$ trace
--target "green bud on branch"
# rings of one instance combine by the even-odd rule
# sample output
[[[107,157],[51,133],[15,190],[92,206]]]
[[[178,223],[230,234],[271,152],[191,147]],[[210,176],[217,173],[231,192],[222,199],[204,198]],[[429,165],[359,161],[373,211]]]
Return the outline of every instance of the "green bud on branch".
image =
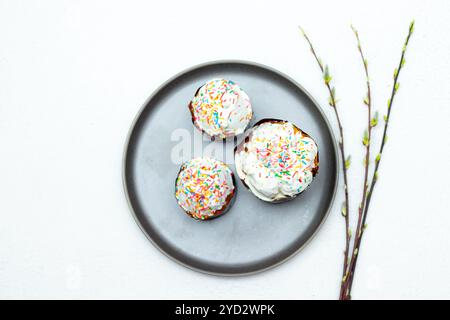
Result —
[[[350,155],[346,158],[345,163],[345,168],[348,169],[350,168],[351,162],[351,155]]]
[[[369,144],[369,139],[368,132],[366,129],[363,136],[363,145],[367,147]]]
[[[375,114],[373,118],[371,120],[371,127],[376,127],[378,123],[378,120],[379,116],[378,112],[375,112]]]
[[[363,101],[364,104],[368,106],[369,106],[369,100],[368,96],[366,96]]]
[[[375,159],[375,162],[378,163],[379,162],[381,158],[381,154],[378,154]]]
[[[409,32],[412,34],[414,31],[415,20],[414,20],[410,23]]]
[[[323,79],[324,79],[326,85],[327,85],[331,82],[332,78],[329,73],[329,69],[328,65],[326,65],[324,71]]]
[[[347,213],[345,203],[343,203],[342,206],[341,213],[343,217],[346,217]]]

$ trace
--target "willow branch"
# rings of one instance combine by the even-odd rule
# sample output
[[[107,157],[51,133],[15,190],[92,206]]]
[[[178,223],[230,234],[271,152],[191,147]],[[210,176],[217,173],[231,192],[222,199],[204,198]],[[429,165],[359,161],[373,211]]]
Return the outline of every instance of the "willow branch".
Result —
[[[311,51],[316,60],[323,75],[323,79],[326,87],[329,93],[329,105],[333,108],[338,126],[340,139],[339,140],[339,148],[342,161],[342,165],[344,181],[345,202],[344,203],[341,212],[345,219],[346,237],[346,242],[344,254],[344,259],[342,277],[342,282],[345,282],[349,260],[349,251],[351,236],[351,232],[349,224],[349,201],[348,184],[347,171],[350,165],[350,157],[346,158],[345,149],[343,129],[338,110],[335,89],[331,84],[332,77],[330,75],[328,65],[324,66],[317,54],[309,38],[303,29],[300,28],[301,32],[308,43]]]
[[[362,225],[363,212],[367,194],[368,186],[368,180],[371,137],[372,127],[376,126],[378,119],[377,117],[372,119],[372,107],[371,88],[368,67],[368,62],[362,49],[358,31],[352,26],[351,27],[356,37],[358,49],[364,68],[366,80],[367,92],[363,102],[367,107],[367,127],[362,141],[366,151],[364,165],[364,173],[362,198],[358,210],[358,221],[356,227],[356,232],[354,240],[353,248],[356,248],[356,242],[360,234],[363,227]],[[346,290],[346,280],[341,284],[340,299],[345,299],[349,293]],[[347,270],[346,279],[347,281],[351,281],[349,275],[349,270]],[[354,250],[353,255],[356,254]]]
[[[414,30],[414,21],[412,21],[409,27],[409,31],[403,47],[400,61],[398,67],[394,72],[394,81],[390,99],[388,101],[387,115],[384,117],[385,121],[383,135],[378,155],[376,157],[374,171],[363,212],[363,215],[361,225],[364,226],[366,222],[368,211],[375,186],[378,180],[378,172],[382,157],[384,148],[387,141],[387,132],[393,103],[395,96],[399,89],[399,83],[398,81],[400,73],[405,64],[405,56],[407,47]],[[353,282],[354,274],[358,259],[358,255],[361,242],[365,229],[361,227],[361,233],[356,235],[355,240],[355,251],[350,262],[349,271],[349,276],[346,282],[344,290],[350,294]]]

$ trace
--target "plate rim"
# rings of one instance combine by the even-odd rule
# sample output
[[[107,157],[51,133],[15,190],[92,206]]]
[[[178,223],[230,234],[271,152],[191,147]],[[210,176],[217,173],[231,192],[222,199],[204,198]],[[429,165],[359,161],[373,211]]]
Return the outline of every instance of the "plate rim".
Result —
[[[144,102],[138,111],[131,124],[126,137],[122,159],[122,183],[129,211],[138,226],[142,232],[154,247],[161,253],[172,261],[188,269],[208,275],[223,277],[236,277],[247,276],[261,273],[275,268],[291,259],[304,249],[316,236],[327,219],[334,204],[339,184],[341,160],[339,156],[334,130],[331,124],[319,103],[315,99],[305,88],[292,78],[285,73],[274,68],[261,63],[246,60],[234,59],[222,59],[218,60],[214,60],[194,65],[179,72],[169,78],[156,88]],[[173,256],[161,248],[158,244],[148,233],[140,221],[133,207],[129,194],[127,183],[127,160],[130,143],[131,138],[137,123],[150,101],[162,90],[173,81],[182,76],[188,73],[204,67],[213,66],[219,64],[241,64],[268,70],[286,79],[296,86],[299,90],[307,96],[322,117],[331,136],[332,144],[336,161],[336,177],[332,196],[325,213],[317,227],[311,235],[298,249],[279,261],[268,266],[255,270],[244,272],[232,272],[228,273],[224,272],[217,272],[196,267],[182,261]]]

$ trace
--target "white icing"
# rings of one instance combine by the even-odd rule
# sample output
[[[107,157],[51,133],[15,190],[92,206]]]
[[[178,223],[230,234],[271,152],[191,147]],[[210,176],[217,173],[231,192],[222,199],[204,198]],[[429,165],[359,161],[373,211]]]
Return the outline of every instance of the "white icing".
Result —
[[[178,203],[184,210],[195,218],[204,220],[218,215],[218,210],[222,210],[228,203],[230,195],[234,195],[235,189],[232,176],[232,172],[226,164],[218,160],[207,158],[195,158],[183,164],[176,181],[175,192]]]
[[[271,202],[283,200],[297,195],[306,189],[313,180],[313,172],[316,167],[315,162],[318,152],[316,143],[300,131],[295,130],[294,124],[287,122],[264,122],[252,128],[248,136],[248,142],[243,141],[238,147],[235,154],[235,163],[238,176],[244,181],[252,192],[260,199]]]
[[[210,136],[224,138],[241,134],[244,132],[252,117],[252,107],[248,95],[236,84],[232,81],[221,79],[216,79],[208,82],[200,88],[191,103],[191,108],[194,124],[200,129]]]

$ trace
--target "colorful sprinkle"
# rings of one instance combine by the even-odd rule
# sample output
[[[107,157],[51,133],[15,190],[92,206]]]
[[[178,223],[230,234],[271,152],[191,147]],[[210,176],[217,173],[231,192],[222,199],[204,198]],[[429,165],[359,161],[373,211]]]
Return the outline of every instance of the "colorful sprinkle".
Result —
[[[198,92],[191,102],[190,109],[194,124],[201,130],[213,137],[225,138],[243,133],[252,117],[252,109],[248,95],[236,84],[232,81],[221,79],[217,79],[208,82],[199,89]]]
[[[175,195],[179,205],[190,215],[195,219],[206,220],[218,216],[224,212],[235,192],[234,182],[233,181],[232,172],[226,164],[217,160],[206,158],[195,158],[183,164],[176,180],[175,191]]]
[[[255,195],[266,201],[273,201],[295,196],[307,188],[318,169],[318,152],[316,143],[307,135],[290,122],[278,120],[263,120],[253,128],[245,140],[238,147],[236,153],[236,166],[239,177],[248,184]]]

